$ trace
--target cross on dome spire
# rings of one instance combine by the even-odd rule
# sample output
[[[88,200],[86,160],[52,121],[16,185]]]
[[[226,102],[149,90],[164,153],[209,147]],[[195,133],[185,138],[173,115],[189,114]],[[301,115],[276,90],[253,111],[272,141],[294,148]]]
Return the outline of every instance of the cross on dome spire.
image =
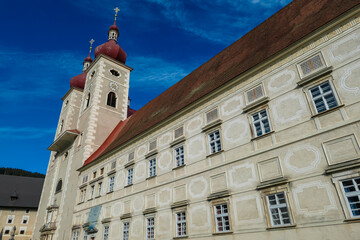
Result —
[[[115,42],[117,42],[117,38],[119,34],[119,29],[116,25],[116,23],[117,15],[120,10],[117,6],[115,9],[114,7],[115,14],[115,18],[114,23],[110,28],[108,32],[109,38],[109,40],[115,40]]]
[[[89,53],[88,57],[86,57],[83,63],[83,71],[85,71],[90,65],[93,60],[92,60],[91,56],[92,46],[95,41],[93,40],[95,39],[92,39],[89,41],[90,45]]]
[[[89,56],[91,54],[92,46],[95,41],[96,40],[92,39],[89,41],[90,45]]]

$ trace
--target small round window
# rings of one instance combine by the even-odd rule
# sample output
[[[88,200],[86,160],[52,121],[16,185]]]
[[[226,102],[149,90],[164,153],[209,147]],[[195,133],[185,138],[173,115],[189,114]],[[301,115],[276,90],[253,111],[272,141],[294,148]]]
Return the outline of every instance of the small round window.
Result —
[[[110,72],[113,76],[120,77],[120,73],[117,71],[113,69],[111,69]]]

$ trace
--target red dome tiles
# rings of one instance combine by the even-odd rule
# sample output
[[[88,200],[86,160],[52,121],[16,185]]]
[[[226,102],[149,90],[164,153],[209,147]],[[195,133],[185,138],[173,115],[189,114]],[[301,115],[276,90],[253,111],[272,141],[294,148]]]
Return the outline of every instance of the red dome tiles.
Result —
[[[88,73],[84,72],[80,74],[72,78],[71,77],[70,83],[70,87],[74,87],[84,89],[84,88],[87,74]]]
[[[109,41],[95,48],[95,58],[101,54],[105,55],[114,59],[120,62],[125,64],[127,56],[126,52],[117,44],[115,40],[111,39]]]

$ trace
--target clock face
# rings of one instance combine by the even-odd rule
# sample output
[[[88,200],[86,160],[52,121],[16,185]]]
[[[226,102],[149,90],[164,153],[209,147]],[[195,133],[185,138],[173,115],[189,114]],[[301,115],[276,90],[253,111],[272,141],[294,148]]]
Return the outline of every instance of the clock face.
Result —
[[[119,87],[117,83],[113,82],[111,82],[110,81],[109,86],[112,91],[117,91]]]

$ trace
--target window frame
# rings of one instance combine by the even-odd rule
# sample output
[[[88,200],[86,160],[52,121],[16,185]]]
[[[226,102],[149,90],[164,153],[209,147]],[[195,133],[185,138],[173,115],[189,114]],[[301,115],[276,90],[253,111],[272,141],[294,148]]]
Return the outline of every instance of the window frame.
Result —
[[[208,147],[209,155],[212,155],[223,151],[223,144],[221,130],[220,128],[214,128],[216,129],[212,129],[206,133],[207,137]],[[217,146],[215,150],[217,151],[212,152],[212,145],[211,147],[212,142],[215,142],[215,145],[217,140],[220,142],[220,148],[219,150]],[[218,132],[219,134],[219,135],[218,139],[211,140],[211,139],[210,135],[215,133]]]
[[[179,238],[183,237],[187,237],[188,235],[188,227],[187,220],[188,218],[186,209],[179,209],[174,212],[175,222],[175,237]],[[178,214],[180,214],[183,213],[184,215],[184,219],[181,219],[179,222],[178,219]],[[181,226],[181,231],[180,229],[181,234],[179,234],[178,229],[178,224],[182,225]]]
[[[108,106],[116,109],[118,104],[117,103],[118,99],[116,93],[114,91],[110,91],[107,95],[106,102],[106,106]],[[111,100],[110,98],[111,96]]]
[[[153,215],[148,215],[147,217],[146,215],[145,222],[146,227],[145,230],[146,240],[155,240],[155,216]],[[151,219],[153,219],[152,221],[152,225],[148,224],[150,223],[147,221]],[[150,236],[151,234],[151,228],[152,230],[152,236],[149,237],[149,229],[150,231]]]
[[[114,191],[115,181],[115,175],[113,175],[109,177],[109,188],[108,192],[113,192]]]
[[[338,181],[339,186],[341,190],[343,199],[345,203],[347,211],[347,215],[346,217],[350,219],[360,219],[360,213],[358,216],[354,216],[349,202],[344,188],[343,183],[345,181],[357,179],[360,179],[360,176],[347,176],[347,177]],[[359,189],[355,192],[359,192],[358,193],[357,195],[360,200],[360,188],[359,186],[355,186]]]
[[[126,186],[129,186],[133,184],[134,169],[135,168],[131,167],[127,169],[127,182]],[[131,171],[131,176],[130,174]]]
[[[122,230],[123,235],[122,239],[125,240],[129,240],[130,238],[130,221],[124,221],[123,224],[123,232]],[[127,236],[125,236],[125,233],[127,233]],[[125,228],[125,224],[127,227],[128,228]]]
[[[97,197],[100,197],[101,196],[102,186],[102,182],[99,182],[98,185],[98,193]]]
[[[22,218],[21,224],[28,224],[29,222],[30,216],[28,215],[24,216]],[[24,223],[24,220],[26,220],[26,223]]]
[[[14,224],[15,216],[16,215],[8,215],[7,217],[6,224]],[[11,222],[8,221],[11,220]]]
[[[267,96],[263,83],[262,81],[261,83],[251,86],[251,87],[244,90],[244,95],[246,107],[247,106],[257,105],[258,102],[261,102],[261,100],[266,98]],[[248,98],[248,94],[250,91],[254,91],[254,90],[259,87],[260,87],[262,92],[262,96],[261,97],[257,97],[253,100],[251,101],[250,102]]]
[[[104,225],[103,228],[103,240],[108,240],[109,239],[110,227],[109,225]]]
[[[10,235],[12,227],[10,226],[5,226],[4,229],[4,235]],[[9,231],[8,232],[8,233],[5,232]]]
[[[205,112],[205,119],[206,125],[210,124],[215,121],[222,118],[220,116],[220,112],[218,108],[219,107],[214,107],[216,108],[212,108],[211,110]],[[212,116],[211,117],[210,121],[208,118],[208,114],[212,114],[211,115],[214,113],[212,112],[216,112],[215,116],[216,117]]]
[[[233,232],[232,222],[231,209],[230,199],[227,197],[221,197],[213,200],[211,200],[211,207],[213,226],[213,234],[228,234]],[[227,214],[229,225],[229,230],[222,231],[218,231],[217,216],[216,210],[216,206],[223,205],[227,204]]]
[[[25,235],[27,230],[27,227],[21,226],[19,229],[19,235]],[[20,232],[24,231],[23,232],[23,233]]]
[[[266,195],[266,201],[268,208],[270,220],[270,223],[272,227],[280,227],[292,225],[292,223],[290,213],[287,202],[285,192],[278,192],[274,193]],[[286,214],[288,214],[289,218],[289,223],[284,223],[282,216],[283,212],[281,212],[281,208],[286,208]],[[277,208],[280,222],[280,224],[276,224],[274,218],[272,210]],[[279,195],[282,194],[284,198],[285,203],[278,203],[279,198],[278,195]],[[270,202],[270,196],[275,196],[275,198],[276,204],[272,205]]]
[[[173,150],[174,154],[174,168],[178,168],[184,166],[185,166],[185,149],[184,144],[182,144],[174,146]],[[182,162],[180,158],[180,161],[183,163],[179,165],[178,163],[179,163],[177,158],[180,157],[182,157]],[[182,148],[182,153],[178,153],[177,149],[178,150],[179,149]]]
[[[295,219],[292,211],[293,207],[293,203],[291,198],[291,194],[289,192],[289,188],[288,183],[287,183],[275,186],[273,185],[268,187],[261,190],[261,196],[263,203],[264,206],[268,229],[285,228],[291,227],[295,227],[296,225]],[[270,209],[268,204],[267,197],[268,195],[272,195],[278,193],[282,193],[283,191],[285,199],[287,206],[287,208],[291,224],[283,225],[273,225],[272,219],[270,215],[271,215]]]
[[[73,230],[72,235],[72,240],[78,240],[79,238],[79,230]]]
[[[324,56],[321,51],[318,52],[314,54],[313,54],[305,59],[304,59],[298,63],[296,65],[298,73],[299,73],[300,79],[303,79],[311,76],[316,74],[317,73],[322,71],[322,70],[327,68],[328,66],[327,62],[325,60]],[[315,69],[309,73],[308,74],[304,74],[303,69],[302,71],[301,65],[306,62],[309,61],[317,55],[320,55],[320,59],[323,64],[323,66],[319,68]]]
[[[271,118],[268,107],[267,106],[255,110],[248,114],[250,119],[253,138],[258,138],[264,136],[273,132],[273,130],[270,118]],[[266,119],[270,129],[268,132],[265,132],[265,128],[263,125],[262,118],[258,118],[260,119],[255,122],[254,117],[257,113],[258,117],[262,111],[263,112],[264,110],[266,113]],[[260,122],[261,131],[261,135],[258,135],[255,124],[258,122]]]
[[[148,162],[148,172],[149,170],[148,178],[156,177],[157,169],[157,164],[156,157],[153,157],[149,159]]]

